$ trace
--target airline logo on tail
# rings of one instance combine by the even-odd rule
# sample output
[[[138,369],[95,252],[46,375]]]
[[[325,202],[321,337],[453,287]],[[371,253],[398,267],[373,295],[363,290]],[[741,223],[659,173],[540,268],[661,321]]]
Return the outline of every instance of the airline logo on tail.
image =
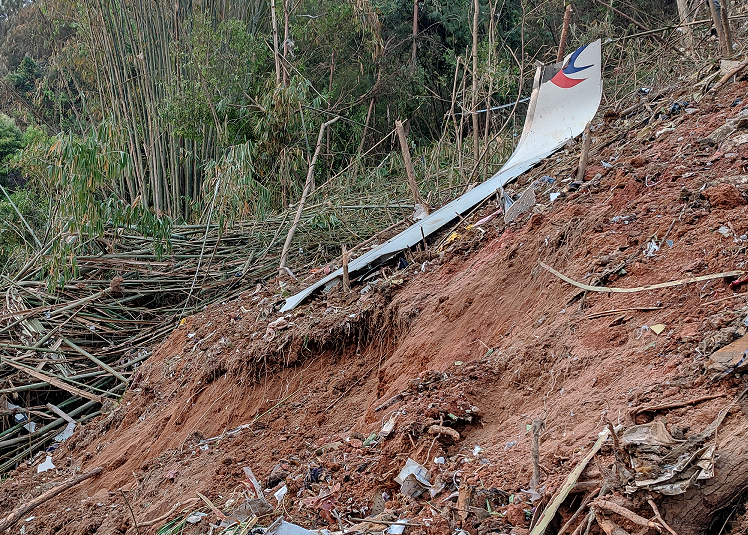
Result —
[[[594,65],[589,65],[581,67],[576,66],[576,61],[580,55],[586,48],[588,44],[578,49],[571,55],[568,65],[557,73],[550,81],[558,87],[566,89],[574,87],[588,78],[583,78],[579,79],[570,77],[570,76],[590,68]]]

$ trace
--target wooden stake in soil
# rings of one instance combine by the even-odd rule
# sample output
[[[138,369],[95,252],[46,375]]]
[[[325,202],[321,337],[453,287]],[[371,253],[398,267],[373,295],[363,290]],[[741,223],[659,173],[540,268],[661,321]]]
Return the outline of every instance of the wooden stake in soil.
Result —
[[[532,425],[532,435],[531,454],[533,465],[533,475],[530,484],[530,488],[536,489],[540,480],[540,466],[539,447],[540,435],[545,426],[544,420],[538,417],[533,420]]]
[[[346,244],[342,244],[342,259],[343,281],[343,289],[345,293],[350,293],[350,283],[348,267],[348,254]]]
[[[590,123],[588,123],[585,128],[583,135],[583,140],[576,182],[583,183],[588,160],[591,141],[591,130]]]
[[[425,206],[422,200],[418,187],[412,162],[402,121],[397,120],[395,123],[406,169],[409,187],[414,199],[414,204]]]
[[[567,43],[568,35],[570,24],[570,20],[572,12],[572,6],[568,4],[565,11],[563,22],[562,30],[559,42],[559,49],[558,49],[556,62],[559,63],[564,59],[566,43]]]
[[[52,489],[32,500],[26,504],[17,508],[0,521],[0,533],[13,525],[30,511],[61,493],[69,489],[87,479],[97,475],[103,471],[104,467],[98,467],[91,471],[80,475]]]

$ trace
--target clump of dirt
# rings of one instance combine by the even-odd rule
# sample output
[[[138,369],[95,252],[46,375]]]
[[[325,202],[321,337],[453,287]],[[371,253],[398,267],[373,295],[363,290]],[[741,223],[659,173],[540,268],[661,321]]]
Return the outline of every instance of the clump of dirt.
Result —
[[[738,189],[734,184],[724,183],[711,187],[704,191],[704,195],[709,201],[712,207],[717,208],[721,208],[729,210],[740,206],[746,204],[746,200]]]
[[[722,153],[719,146],[699,142],[739,111],[729,106],[748,86],[739,82],[719,96],[712,109],[638,123],[621,121],[609,137],[596,140],[584,183],[574,183],[578,150],[572,148],[521,178],[516,191],[537,185],[535,209],[507,227],[499,217],[479,226],[469,225],[499,208],[489,203],[468,221],[460,221],[423,251],[405,254],[402,268],[386,267],[348,293],[335,288],[281,317],[277,311],[283,293],[299,289],[302,283],[270,281],[186,320],[140,369],[118,408],[82,427],[51,455],[56,470],[36,473],[42,456],[23,464],[1,485],[0,506],[4,512],[29,500],[78,471],[104,465],[105,472],[35,510],[33,519],[22,521],[27,533],[131,533],[166,514],[169,519],[197,510],[206,502],[183,504],[201,494],[227,515],[238,514],[255,489],[244,468],[251,468],[272,511],[259,519],[264,526],[280,515],[304,527],[337,529],[374,513],[378,520],[408,518],[411,535],[454,532],[525,534],[606,425],[627,427],[657,420],[684,441],[702,432],[726,410],[717,438],[715,476],[679,496],[652,495],[678,535],[697,534],[708,527],[712,513],[737,497],[748,474],[738,463],[746,426],[738,416],[745,407],[733,401],[744,380],[733,373],[715,377],[705,367],[708,353],[745,334],[748,294],[730,288],[731,278],[710,278],[692,284],[627,293],[587,292],[560,279],[539,265],[541,260],[572,279],[593,286],[641,287],[692,276],[746,269],[746,204],[748,151]],[[607,442],[551,525],[559,530],[589,492],[604,485],[616,491],[606,498],[649,517],[653,514],[641,490],[627,496],[622,474],[630,470],[612,442]],[[403,496],[395,479],[409,458],[428,469],[431,487],[418,497]],[[206,505],[207,517],[186,527],[183,533],[207,533],[218,519]],[[543,421],[537,467],[532,465],[532,421]],[[166,518],[138,530],[155,533]],[[610,514],[626,531],[634,526]],[[540,480],[530,485],[534,469],[540,471]]]

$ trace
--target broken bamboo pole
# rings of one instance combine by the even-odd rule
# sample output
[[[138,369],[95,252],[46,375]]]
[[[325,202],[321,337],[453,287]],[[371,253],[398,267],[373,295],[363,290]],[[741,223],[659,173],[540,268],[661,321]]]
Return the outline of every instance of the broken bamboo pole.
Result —
[[[0,521],[0,532],[4,531],[12,526],[25,515],[33,509],[85,480],[100,474],[105,468],[101,466],[86,473],[80,475],[50,490],[27,503],[17,508]]]
[[[0,358],[0,361],[24,372],[33,377],[70,393],[96,402],[103,403],[106,398],[82,390],[71,385],[61,380],[54,376],[24,365],[6,358]]]
[[[727,45],[721,16],[717,6],[715,0],[707,0],[715,29],[717,33],[719,44],[720,52],[723,56],[727,54]]]
[[[729,0],[723,0],[721,4],[721,20],[725,37],[727,58],[732,58],[733,54],[733,40],[732,31],[730,26],[728,10]]]
[[[403,156],[404,163],[406,170],[409,187],[413,196],[414,204],[424,206],[418,187],[407,141],[402,121],[397,120],[395,124]]]
[[[342,246],[342,259],[343,281],[343,290],[346,294],[350,292],[350,281],[348,267],[348,253],[345,243]]]
[[[592,505],[616,514],[626,519],[635,524],[645,527],[657,529],[659,531],[661,527],[658,523],[654,522],[643,517],[624,507],[612,502],[598,498],[592,502]]]
[[[571,4],[567,4],[564,15],[561,35],[559,41],[559,47],[557,53],[556,63],[560,63],[563,61],[565,54],[565,50],[568,37],[571,16],[572,14],[572,8]]]
[[[128,383],[128,379],[118,372],[113,368],[90,353],[81,348],[66,337],[62,337],[63,341],[72,349],[89,359],[104,370],[124,383]]]
[[[340,119],[342,117],[338,116],[321,125],[314,154],[310,162],[304,189],[300,200],[298,204],[295,216],[291,227],[288,233],[282,250],[279,268],[282,269],[286,267],[290,246],[295,232],[298,227],[301,216],[303,210],[313,182],[315,164],[321,150],[325,130]]]
[[[557,494],[543,512],[529,535],[543,535],[551,521],[555,516],[558,509],[568,496],[571,490],[587,465],[597,453],[607,439],[610,433],[609,429],[605,428],[598,436],[598,440],[595,443],[592,448],[571,472]]]
[[[616,287],[592,286],[581,283],[570,278],[559,272],[541,261],[538,261],[539,265],[559,278],[568,283],[583,290],[598,292],[625,293],[634,293],[651,290],[678,286],[698,282],[730,277],[738,277],[743,275],[747,272],[741,270],[737,271],[733,271],[676,280],[643,287],[624,288]]]
[[[584,129],[582,141],[582,148],[579,163],[576,181],[583,184],[588,161],[591,142],[591,126],[589,122]]]

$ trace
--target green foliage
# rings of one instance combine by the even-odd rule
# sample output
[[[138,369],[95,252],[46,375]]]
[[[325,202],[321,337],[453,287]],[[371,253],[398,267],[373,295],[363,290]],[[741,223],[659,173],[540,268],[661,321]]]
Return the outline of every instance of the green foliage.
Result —
[[[69,133],[49,138],[35,130],[30,133],[31,142],[15,159],[15,163],[28,175],[35,177],[56,209],[51,231],[64,238],[53,241],[53,249],[49,257],[49,270],[51,286],[62,285],[76,275],[77,265],[66,260],[90,246],[88,240],[103,236],[106,229],[117,228],[131,230],[153,239],[157,256],[167,252],[172,223],[171,219],[162,214],[158,215],[137,202],[128,204],[115,194],[133,165],[130,154],[121,148],[126,145],[123,133],[108,120],[82,137]]]
[[[25,56],[17,68],[15,72],[9,74],[7,78],[10,83],[18,90],[24,93],[32,91],[35,85],[35,81],[39,76],[39,71],[37,63],[33,59],[28,56]]]
[[[194,19],[189,41],[185,43],[175,43],[173,54],[175,62],[185,70],[197,76],[183,77],[170,87],[161,107],[162,113],[168,122],[173,125],[177,134],[188,139],[200,140],[204,134],[204,124],[215,120],[225,128],[224,137],[228,144],[241,143],[250,137],[248,121],[252,113],[258,111],[256,100],[264,89],[272,67],[272,58],[263,36],[250,33],[244,23],[238,20],[228,20],[216,24],[203,13],[198,13]]]
[[[0,113],[0,162],[8,156],[14,153],[23,146],[23,136],[21,131],[16,125],[13,119],[4,114]]]
[[[247,134],[250,139],[238,144],[227,147],[220,157],[206,165],[203,198],[210,199],[217,186],[221,202],[217,212],[231,219],[257,218],[264,219],[265,215],[286,203],[289,196],[294,197],[300,194],[306,170],[307,139],[303,132],[305,128],[310,128],[309,137],[313,139],[318,123],[314,121],[312,113],[306,108],[320,106],[320,101],[309,96],[310,87],[307,81],[300,77],[292,77],[287,88],[276,86],[270,81],[247,123],[252,128]]]
[[[21,189],[9,194],[11,201],[4,195],[0,193],[0,236],[0,272],[12,272],[20,268],[24,261],[35,249],[34,239],[17,213],[15,207],[19,210],[26,222],[37,233],[42,233],[47,221],[49,209],[49,200],[39,193],[30,189]]]

